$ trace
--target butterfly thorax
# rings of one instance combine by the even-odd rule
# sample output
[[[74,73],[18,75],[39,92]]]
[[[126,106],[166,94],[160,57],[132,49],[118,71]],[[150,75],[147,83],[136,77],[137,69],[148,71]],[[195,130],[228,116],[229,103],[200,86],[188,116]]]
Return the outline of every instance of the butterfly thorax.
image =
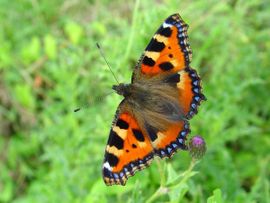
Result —
[[[118,83],[120,84],[118,85],[113,85],[112,89],[116,91],[116,93],[125,97],[127,97],[131,95],[131,84]]]
[[[168,126],[184,119],[183,113],[181,108],[178,102],[178,92],[174,90],[177,88],[170,85],[159,82],[166,79],[157,78],[153,77],[147,79],[141,75],[140,80],[136,80],[130,84],[126,84],[120,83],[119,85],[115,85],[111,88],[116,91],[116,93],[125,97],[123,101],[121,111],[124,112],[129,112],[135,118],[142,128],[147,128],[144,126],[148,126],[148,128],[154,129],[157,131],[162,131],[166,130]]]

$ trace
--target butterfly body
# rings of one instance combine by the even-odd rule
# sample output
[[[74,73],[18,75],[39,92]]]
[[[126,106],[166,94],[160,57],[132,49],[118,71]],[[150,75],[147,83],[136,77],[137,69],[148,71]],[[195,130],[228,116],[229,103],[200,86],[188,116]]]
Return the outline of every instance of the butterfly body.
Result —
[[[130,113],[131,112],[143,128],[146,125],[158,131],[166,130],[170,123],[174,123],[179,121],[184,118],[183,111],[180,106],[178,100],[179,94],[175,85],[171,84],[169,78],[171,77],[171,73],[170,75],[160,76],[156,76],[149,78],[141,75],[140,80],[135,80],[130,84],[119,84],[118,86],[114,86],[114,88],[118,94],[122,95],[126,99],[124,99],[123,103]]]
[[[188,133],[190,132],[188,120],[192,118],[197,112],[197,108],[201,101],[206,99],[201,92],[200,79],[195,70],[189,66],[191,59],[191,50],[188,43],[187,31],[187,26],[177,13],[168,17],[158,30],[150,42],[141,58],[134,69],[131,84],[124,84],[114,85],[113,88],[118,94],[125,97],[119,106],[114,120],[105,152],[103,168],[103,176],[104,180],[107,185],[118,184],[124,185],[127,179],[134,174],[137,170],[141,170],[150,164],[154,156],[158,156],[162,158],[170,157],[179,149],[186,149],[185,141]]]

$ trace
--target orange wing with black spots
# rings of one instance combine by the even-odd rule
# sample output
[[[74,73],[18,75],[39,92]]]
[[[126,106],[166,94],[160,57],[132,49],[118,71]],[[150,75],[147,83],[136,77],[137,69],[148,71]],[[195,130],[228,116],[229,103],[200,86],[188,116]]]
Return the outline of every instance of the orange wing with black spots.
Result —
[[[202,100],[206,100],[205,96],[201,92],[200,79],[196,71],[189,66],[192,59],[192,51],[189,44],[187,32],[188,26],[178,14],[173,14],[167,18],[156,32],[145,50],[140,60],[135,68],[132,80],[133,83],[140,79],[141,74],[142,75],[153,77],[165,74],[173,74],[177,73],[181,76],[178,79],[177,86],[179,93],[179,101],[184,110],[186,117],[190,119],[193,115],[197,113],[197,108]]]
[[[118,85],[119,91],[125,98],[119,108],[112,126],[105,152],[103,168],[103,177],[106,184],[109,185],[118,184],[125,185],[127,179],[137,171],[147,167],[151,162],[154,156],[158,156],[162,158],[171,157],[178,149],[187,150],[185,142],[190,131],[189,124],[189,120],[197,113],[197,109],[201,102],[206,99],[201,90],[200,79],[196,71],[189,66],[192,58],[192,52],[188,42],[187,30],[188,26],[177,13],[167,18],[157,31],[146,48],[141,58],[135,68],[132,78],[132,84],[128,85]],[[144,109],[150,114],[141,113]],[[170,98],[173,100],[167,99],[163,98]]]
[[[103,168],[103,177],[106,184],[109,185],[118,184],[125,185],[127,179],[134,174],[137,170],[141,170],[150,164],[153,158],[153,148],[147,135],[144,134],[141,129],[136,120],[129,112],[125,111],[121,112],[121,104],[119,107],[119,112],[116,117],[110,132],[109,139],[105,150],[105,154]]]
[[[176,72],[184,69],[188,66],[191,61],[192,57],[192,51],[189,45],[187,32],[188,26],[182,19],[179,14],[174,14],[167,18],[164,22],[156,32],[148,45],[145,50],[140,60],[135,69],[134,76],[136,75],[136,72],[140,72],[144,74],[153,76],[159,74]]]
[[[203,100],[206,100],[206,98],[202,92],[201,89],[201,82],[200,78],[195,70],[189,67],[186,67],[186,68],[173,74],[168,75],[164,81],[168,82],[176,87],[178,92],[179,102],[187,119],[191,119],[198,111],[198,107]]]
[[[190,119],[197,113],[197,109],[201,102],[207,98],[201,93],[200,79],[195,70],[188,68],[186,68],[176,73],[170,74],[166,76],[163,82],[171,85],[175,87],[178,92],[179,100],[180,105],[183,110],[184,115],[186,119],[179,121],[168,126],[167,130],[163,131],[154,131],[150,129],[147,131],[150,136],[152,145],[155,151],[155,155],[161,158],[171,157],[179,149],[186,150],[187,148],[185,142],[190,131],[188,119]]]
[[[151,135],[151,143],[154,149],[155,154],[153,155],[158,156],[161,158],[165,158],[167,157],[171,158],[174,153],[179,149],[186,150],[187,146],[185,145],[185,141],[190,130],[188,121],[186,121],[182,120],[169,126],[168,127],[166,131],[160,131],[152,129],[147,129],[148,136],[149,135]]]

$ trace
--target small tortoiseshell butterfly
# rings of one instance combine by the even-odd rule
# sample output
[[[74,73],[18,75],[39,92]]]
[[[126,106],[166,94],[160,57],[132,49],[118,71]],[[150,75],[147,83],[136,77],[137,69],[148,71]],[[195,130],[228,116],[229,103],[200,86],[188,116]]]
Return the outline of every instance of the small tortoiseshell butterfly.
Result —
[[[124,185],[129,177],[134,175],[136,171],[146,168],[151,162],[154,156],[158,156],[162,158],[170,157],[179,149],[186,150],[187,148],[185,141],[189,132],[189,121],[197,112],[197,108],[202,100],[206,100],[205,96],[201,93],[200,79],[195,70],[190,67],[192,52],[188,41],[187,30],[188,26],[182,19],[179,14],[174,14],[167,18],[154,35],[136,66],[133,73],[131,84],[124,84],[114,85],[113,88],[119,95],[125,96],[118,108],[115,118],[113,122],[105,152],[103,168],[103,176],[104,182],[108,185],[119,184]]]

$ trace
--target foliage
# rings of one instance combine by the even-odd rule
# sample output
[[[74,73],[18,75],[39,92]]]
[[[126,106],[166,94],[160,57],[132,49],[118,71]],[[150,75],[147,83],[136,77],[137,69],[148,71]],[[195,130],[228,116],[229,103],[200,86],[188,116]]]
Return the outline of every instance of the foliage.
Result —
[[[270,158],[269,154],[270,140],[269,110],[270,106],[269,94],[270,84],[270,4],[266,1],[223,0],[169,1],[142,1],[74,0],[70,1],[0,0],[0,7],[0,202],[14,202],[18,203],[31,202],[147,202],[269,202],[270,196]],[[195,165],[186,152],[179,152],[170,160],[154,162],[149,168],[131,178],[125,187],[118,186],[108,187],[102,182],[101,168],[105,146],[112,118],[121,98],[115,94],[99,99],[103,95],[108,93],[115,82],[94,44],[100,43],[119,81],[129,82],[132,70],[141,53],[157,28],[166,17],[177,11],[189,25],[189,37],[193,53],[192,66],[200,72],[207,101],[202,104],[197,115],[191,121],[192,135],[199,134],[205,138],[208,151],[202,160]],[[89,102],[88,106],[75,114],[72,110]]]

